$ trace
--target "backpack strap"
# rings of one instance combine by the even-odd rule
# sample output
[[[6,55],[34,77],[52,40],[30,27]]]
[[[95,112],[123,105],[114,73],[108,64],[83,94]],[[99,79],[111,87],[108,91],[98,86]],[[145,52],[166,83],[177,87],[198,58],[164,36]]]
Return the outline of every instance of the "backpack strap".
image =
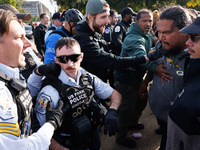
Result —
[[[56,30],[56,27],[52,26],[49,28],[48,27],[48,31],[52,30]]]
[[[66,36],[62,31],[58,30],[56,30],[52,31],[49,35],[54,34],[58,34],[62,36],[62,37],[66,37]]]

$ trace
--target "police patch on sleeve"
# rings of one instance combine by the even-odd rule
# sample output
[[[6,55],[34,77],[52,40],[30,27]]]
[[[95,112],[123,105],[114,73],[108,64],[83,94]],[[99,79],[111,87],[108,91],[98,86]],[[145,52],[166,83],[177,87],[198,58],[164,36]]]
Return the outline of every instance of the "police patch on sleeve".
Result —
[[[39,98],[38,102],[37,100],[36,111],[39,112],[41,114],[46,114],[46,108],[48,101],[52,101],[50,96],[46,95],[47,94],[42,94]]]
[[[120,32],[120,26],[116,26],[115,28],[115,32]]]
[[[8,96],[6,92],[4,91],[3,90],[0,94],[0,109],[1,119],[5,120],[10,119],[14,117],[14,115],[12,111],[12,105],[11,101],[10,101]]]
[[[111,31],[107,28],[106,30],[105,28],[105,34],[109,34],[110,32]]]

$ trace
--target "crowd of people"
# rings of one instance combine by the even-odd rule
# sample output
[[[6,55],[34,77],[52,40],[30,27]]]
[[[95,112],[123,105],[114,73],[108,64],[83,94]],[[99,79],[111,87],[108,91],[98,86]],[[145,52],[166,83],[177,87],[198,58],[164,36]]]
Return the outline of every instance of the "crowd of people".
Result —
[[[89,0],[86,5],[85,16],[76,8],[71,8],[66,11],[54,13],[51,19],[51,25],[49,25],[49,16],[43,12],[40,16],[41,22],[34,30],[34,40],[37,51],[31,48],[32,44],[26,37],[22,22],[30,20],[31,16],[29,13],[21,13],[9,4],[0,4],[0,97],[0,149],[17,149],[87,150],[101,150],[101,137],[98,129],[103,126],[104,134],[116,137],[116,143],[127,148],[135,148],[138,144],[134,139],[127,136],[127,132],[131,130],[142,130],[146,127],[139,120],[148,102],[151,109],[157,120],[159,128],[154,131],[161,135],[160,150],[176,150],[189,149],[196,150],[200,149],[199,139],[200,135],[200,111],[198,90],[199,74],[198,66],[200,62],[200,18],[197,11],[185,8],[178,5],[168,6],[162,10],[154,10],[142,9],[135,13],[130,7],[123,8],[121,12],[122,20],[117,20],[118,12],[112,8],[105,0]]]

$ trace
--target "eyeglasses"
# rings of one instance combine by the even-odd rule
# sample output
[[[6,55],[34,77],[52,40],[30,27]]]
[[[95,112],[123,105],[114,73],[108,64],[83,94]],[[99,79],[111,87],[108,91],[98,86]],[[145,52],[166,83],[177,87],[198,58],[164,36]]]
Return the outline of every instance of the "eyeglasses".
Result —
[[[67,63],[69,59],[74,62],[77,62],[80,58],[81,54],[71,54],[73,55],[68,55],[56,56],[56,57],[60,63]]]
[[[198,37],[200,37],[199,35],[195,34],[189,34],[188,36],[192,41],[193,42],[195,43],[196,42]]]

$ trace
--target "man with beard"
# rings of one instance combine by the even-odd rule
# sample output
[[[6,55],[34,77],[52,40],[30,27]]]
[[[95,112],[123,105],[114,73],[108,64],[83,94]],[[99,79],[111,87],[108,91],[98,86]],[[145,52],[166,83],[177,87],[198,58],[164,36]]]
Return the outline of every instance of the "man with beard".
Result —
[[[147,70],[152,72],[156,72],[158,75],[158,71],[161,66],[151,62],[151,63],[147,62],[139,66],[135,69],[131,69],[117,70],[114,71],[115,86],[122,96],[122,101],[121,105],[119,109],[119,131],[116,137],[116,142],[121,145],[130,148],[136,147],[136,143],[133,139],[127,138],[127,129],[131,130],[132,129],[138,129],[136,130],[144,129],[144,125],[138,122],[139,119],[147,103],[147,92],[143,93],[145,97],[139,98],[139,89],[141,84],[143,80],[143,77],[146,71]],[[125,38],[122,46],[122,50],[120,56],[123,57],[129,57],[140,56],[148,54],[150,49],[151,49],[154,41],[152,35],[150,31],[152,27],[153,20],[153,16],[151,11],[146,9],[141,9],[136,16],[136,22],[131,24],[130,28]],[[168,76],[163,74],[163,76],[168,77]]]
[[[171,102],[175,99],[176,95],[181,91],[183,83],[183,79],[184,71],[183,73],[185,59],[179,59],[185,52],[187,47],[185,43],[188,39],[188,35],[184,33],[180,33],[179,30],[190,23],[192,23],[188,13],[185,9],[180,6],[170,6],[163,11],[159,18],[157,30],[158,30],[158,37],[162,44],[163,50],[163,57],[154,62],[158,64],[161,64],[170,72],[171,80],[166,81],[162,81],[158,75],[153,74],[153,83],[150,88],[149,95],[149,104],[154,114],[155,115],[162,130],[162,137],[161,141],[160,150],[164,150],[166,145],[167,123],[167,118]],[[150,81],[149,74],[144,83],[147,86],[148,81]]]
[[[91,73],[94,74],[100,78],[104,81],[107,82],[107,77],[108,69],[117,69],[131,67],[135,67],[142,63],[144,63],[149,60],[146,56],[146,55],[138,57],[117,57],[109,52],[106,42],[103,40],[102,35],[104,33],[105,27],[109,22],[108,15],[109,17],[109,10],[110,12],[109,4],[104,0],[89,0],[86,6],[86,21],[84,21],[76,25],[76,30],[79,32],[73,36],[79,43],[84,54],[84,58],[81,64],[82,67]],[[159,69],[160,74],[164,71],[161,67],[161,69]]]
[[[136,14],[132,9],[133,8],[128,7],[124,7],[126,8],[123,8],[121,12],[122,20],[121,22],[117,23],[115,27],[114,28],[112,38],[112,46],[113,46],[112,50],[115,55],[119,56],[120,54],[122,45],[124,40],[126,36],[126,33],[129,29],[131,23],[132,23],[134,16],[136,16],[137,12]]]
[[[187,57],[185,61],[184,72],[184,78],[183,89],[179,95],[177,96],[175,101],[171,107],[169,111],[167,135],[167,140],[166,149],[174,150],[181,149],[200,149],[200,142],[199,144],[200,137],[200,129],[199,114],[200,106],[199,108],[200,94],[199,95],[200,87],[200,79],[199,81],[200,71],[199,67],[200,65],[200,16],[199,14],[193,23],[180,30],[180,32],[184,33],[188,33],[189,38],[186,44],[188,47],[188,52],[190,55],[190,57]]]

